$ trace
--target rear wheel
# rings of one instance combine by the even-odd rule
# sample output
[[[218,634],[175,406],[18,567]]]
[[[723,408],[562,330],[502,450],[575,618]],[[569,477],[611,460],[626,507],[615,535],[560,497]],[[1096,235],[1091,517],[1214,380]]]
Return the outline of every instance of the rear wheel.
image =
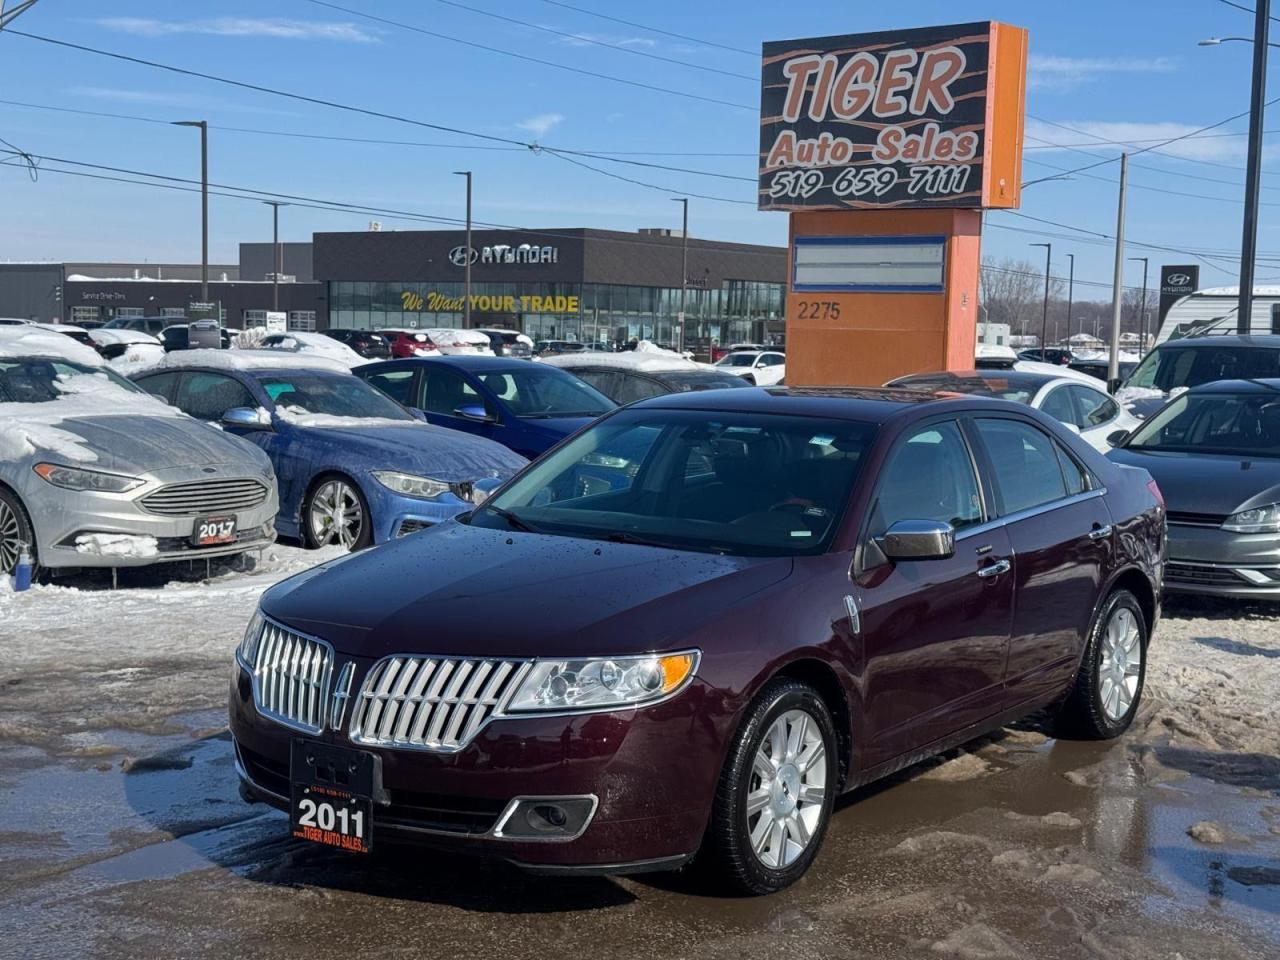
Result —
[[[356,485],[345,477],[330,475],[318,481],[307,498],[303,508],[303,524],[307,545],[313,548],[330,545],[341,545],[353,551],[365,548],[372,543],[372,519],[365,499]]]
[[[830,818],[836,778],[836,736],[829,710],[814,688],[786,677],[771,681],[751,705],[730,750],[721,776],[700,860],[713,883],[739,893],[759,895],[777,891],[793,883],[809,868],[820,846]]]
[[[1145,676],[1145,655],[1148,641],[1146,620],[1136,596],[1126,590],[1117,590],[1108,597],[1094,623],[1074,687],[1059,713],[1058,722],[1064,734],[1087,739],[1109,739],[1118,736],[1128,728],[1139,708]]]
[[[16,565],[23,544],[26,544],[34,562],[35,554],[34,534],[25,510],[15,495],[4,489],[0,489],[0,574],[10,574]]]

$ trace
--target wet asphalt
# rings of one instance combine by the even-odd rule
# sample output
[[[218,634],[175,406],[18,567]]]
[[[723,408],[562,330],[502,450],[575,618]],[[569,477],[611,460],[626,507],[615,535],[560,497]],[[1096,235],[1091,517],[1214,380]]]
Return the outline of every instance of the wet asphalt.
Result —
[[[430,958],[667,957],[1208,957],[1273,959],[1280,955],[1280,760],[1206,757],[1186,747],[1058,742],[1028,724],[977,743],[948,762],[928,763],[842,800],[816,866],[799,885],[772,898],[719,898],[690,875],[568,880],[531,877],[501,863],[384,846],[365,859],[291,840],[283,814],[239,800],[226,732],[200,738],[136,736],[127,763],[54,762],[35,747],[0,746],[0,958],[132,957]],[[1186,832],[1205,819],[1214,822],[1226,843],[1203,843]],[[190,728],[217,727],[216,710],[185,718]]]

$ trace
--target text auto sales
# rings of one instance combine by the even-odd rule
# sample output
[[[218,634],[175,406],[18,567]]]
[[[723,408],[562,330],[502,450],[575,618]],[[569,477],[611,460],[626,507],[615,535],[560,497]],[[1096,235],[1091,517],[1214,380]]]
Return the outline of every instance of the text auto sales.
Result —
[[[927,114],[947,116],[957,104],[951,86],[966,73],[967,57],[957,46],[943,46],[920,53],[913,49],[892,50],[881,57],[861,50],[844,61],[836,54],[815,54],[791,58],[781,69],[787,84],[781,120],[793,124],[805,117],[816,123],[840,121],[863,125],[868,119],[904,121],[884,124],[873,143],[860,143],[824,130],[815,137],[798,138],[794,129],[781,129],[768,153],[763,170],[779,170],[768,188],[771,197],[808,197],[827,186],[837,197],[881,196],[907,179],[907,193],[932,195],[964,192],[971,173],[970,163],[980,156],[981,138],[977,129],[944,130],[938,122],[918,120]],[[862,153],[878,164],[844,167]],[[824,168],[843,167],[828,181]],[[910,164],[904,175],[897,165]]]

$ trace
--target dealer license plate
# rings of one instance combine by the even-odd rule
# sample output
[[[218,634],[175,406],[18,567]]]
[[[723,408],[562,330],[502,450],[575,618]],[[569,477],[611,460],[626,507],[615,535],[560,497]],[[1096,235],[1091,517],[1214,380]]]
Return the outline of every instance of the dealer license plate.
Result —
[[[372,810],[377,758],[373,754],[302,740],[293,740],[291,748],[291,831],[294,837],[356,853],[370,853],[372,838]]]
[[[235,542],[237,522],[235,516],[200,518],[195,522],[192,535],[192,544],[198,547],[217,545]]]

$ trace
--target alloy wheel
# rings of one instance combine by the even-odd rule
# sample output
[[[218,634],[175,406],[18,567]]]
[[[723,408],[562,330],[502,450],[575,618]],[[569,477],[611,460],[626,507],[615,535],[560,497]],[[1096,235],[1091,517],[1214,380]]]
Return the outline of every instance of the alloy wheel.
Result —
[[[1102,707],[1107,717],[1113,721],[1119,721],[1128,713],[1136,696],[1141,675],[1143,651],[1140,630],[1134,614],[1129,608],[1118,607],[1112,613],[1101,639],[1101,649],[1098,661],[1098,689]]]
[[[359,495],[351,486],[342,480],[332,479],[321,484],[312,496],[309,514],[309,524],[313,541],[319,546],[338,544],[350,549],[361,539],[365,518]]]
[[[15,510],[4,500],[0,498],[0,573],[9,573],[16,567],[22,541],[22,526]]]
[[[804,710],[790,710],[776,718],[763,739],[754,757],[746,803],[747,822],[751,847],[757,859],[768,868],[781,869],[793,864],[808,846],[821,821],[826,790],[827,768],[824,739],[816,721]]]

